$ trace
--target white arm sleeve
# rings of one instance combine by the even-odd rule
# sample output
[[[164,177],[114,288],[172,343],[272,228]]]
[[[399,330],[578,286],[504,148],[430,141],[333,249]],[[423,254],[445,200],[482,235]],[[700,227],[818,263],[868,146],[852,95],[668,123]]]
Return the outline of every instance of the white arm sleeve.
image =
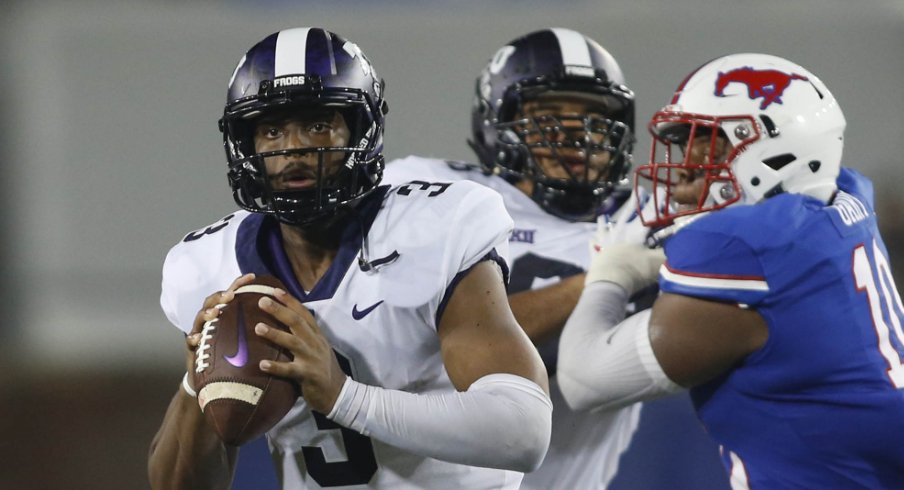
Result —
[[[525,472],[537,469],[544,458],[550,441],[552,404],[545,392],[536,384],[525,378],[509,374],[491,374],[478,379],[464,392],[422,395],[361,384],[348,377],[328,418],[361,433],[397,447],[430,457],[455,463]]]
[[[648,334],[650,310],[643,311],[623,320],[628,296],[623,288],[611,282],[598,282],[586,285],[576,307],[566,323],[560,340],[557,373],[558,383],[567,404],[574,410],[619,408],[637,402],[661,397],[684,389],[667,378],[654,354]]]

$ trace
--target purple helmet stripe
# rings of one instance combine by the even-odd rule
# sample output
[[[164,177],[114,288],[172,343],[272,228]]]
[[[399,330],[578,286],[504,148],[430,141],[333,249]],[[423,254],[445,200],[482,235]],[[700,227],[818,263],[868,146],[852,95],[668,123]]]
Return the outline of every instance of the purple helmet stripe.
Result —
[[[320,29],[316,29],[311,32],[308,38],[307,65],[307,72],[309,73],[337,75],[337,69],[335,57],[333,50],[333,40],[330,33]]]

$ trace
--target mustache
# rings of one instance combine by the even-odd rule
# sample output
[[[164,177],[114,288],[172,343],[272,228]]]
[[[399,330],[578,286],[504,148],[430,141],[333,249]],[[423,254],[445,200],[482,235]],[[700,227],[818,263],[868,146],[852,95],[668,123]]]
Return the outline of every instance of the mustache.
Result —
[[[275,174],[269,176],[268,179],[272,186],[274,185],[278,186],[286,182],[293,180],[311,180],[317,182],[319,186],[331,187],[339,184],[343,178],[343,168],[340,166],[336,168],[324,168],[323,173],[319,179],[316,165],[312,168],[302,163],[297,165],[291,165]]]
[[[318,175],[317,169],[301,163],[296,164],[291,164],[277,173],[271,175],[270,180],[288,180],[301,178],[302,179],[316,179]]]

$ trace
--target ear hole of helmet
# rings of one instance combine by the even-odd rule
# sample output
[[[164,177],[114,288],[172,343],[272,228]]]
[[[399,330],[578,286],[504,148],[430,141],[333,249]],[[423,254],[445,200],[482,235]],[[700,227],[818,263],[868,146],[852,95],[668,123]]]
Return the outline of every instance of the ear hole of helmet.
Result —
[[[773,138],[779,136],[780,132],[776,126],[771,118],[768,115],[762,114],[759,117],[763,124],[766,130],[768,135]]]
[[[796,156],[790,153],[786,153],[767,158],[763,160],[764,164],[772,169],[777,171],[796,160]]]

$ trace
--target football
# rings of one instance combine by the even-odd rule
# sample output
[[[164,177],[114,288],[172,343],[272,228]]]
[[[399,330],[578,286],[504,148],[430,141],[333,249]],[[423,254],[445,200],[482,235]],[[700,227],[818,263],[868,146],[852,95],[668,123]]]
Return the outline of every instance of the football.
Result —
[[[227,445],[241,445],[263,434],[285,416],[299,396],[299,387],[295,381],[266,374],[258,368],[261,360],[284,362],[293,359],[291,353],[254,334],[254,326],[260,322],[287,331],[287,327],[258,307],[258,300],[266,295],[273,296],[274,288],[287,289],[278,279],[272,276],[259,276],[252,283],[237,289],[233,300],[221,307],[219,317],[203,324],[200,343],[195,353],[194,367],[192,374],[199,404],[205,418]]]

